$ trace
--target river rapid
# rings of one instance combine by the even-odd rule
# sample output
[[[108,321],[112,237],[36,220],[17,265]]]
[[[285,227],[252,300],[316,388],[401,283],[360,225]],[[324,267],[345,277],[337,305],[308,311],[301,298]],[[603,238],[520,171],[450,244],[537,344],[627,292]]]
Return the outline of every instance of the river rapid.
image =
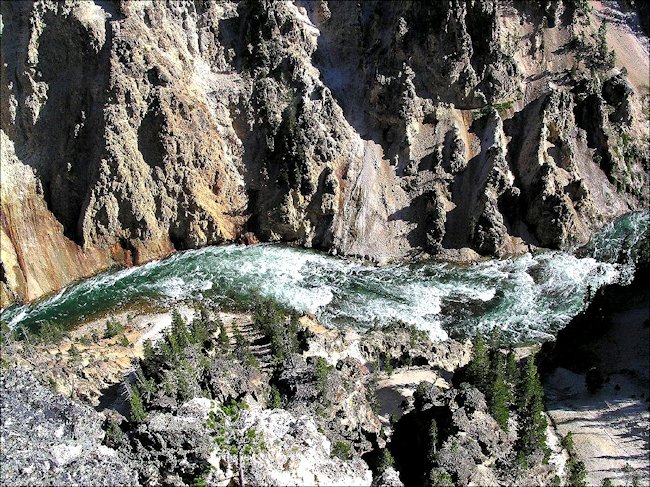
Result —
[[[433,261],[377,266],[331,256],[320,252],[274,244],[218,246],[179,252],[169,258],[137,267],[111,270],[69,286],[58,293],[31,304],[11,307],[0,315],[11,326],[37,327],[46,320],[72,327],[90,316],[107,315],[135,303],[148,302],[167,307],[189,301],[225,306],[260,295],[302,312],[314,313],[325,324],[346,327],[364,328],[400,320],[429,332],[433,339],[462,336],[497,326],[517,342],[549,338],[585,306],[596,289],[608,283],[629,281],[634,273],[633,258],[639,238],[650,223],[650,211],[627,214],[595,234],[591,242],[578,252],[542,251],[514,258],[487,260],[471,265],[460,265]]]

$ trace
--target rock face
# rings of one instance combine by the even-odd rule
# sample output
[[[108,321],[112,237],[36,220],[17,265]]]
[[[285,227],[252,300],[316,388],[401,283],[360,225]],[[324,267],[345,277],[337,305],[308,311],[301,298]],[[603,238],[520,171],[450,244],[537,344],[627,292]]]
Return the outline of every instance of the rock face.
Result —
[[[325,435],[318,431],[316,422],[309,416],[297,417],[284,410],[262,410],[251,412],[251,425],[263,435],[266,447],[265,451],[251,459],[246,478],[251,485],[335,485],[368,486],[372,483],[372,474],[367,465],[358,457],[351,460],[343,460],[331,455],[332,445]]]
[[[180,249],[253,238],[272,241],[289,241],[383,262],[421,253],[468,247],[486,255],[518,252],[528,244],[559,247],[587,239],[593,227],[632,208],[647,205],[648,128],[641,107],[640,88],[591,52],[601,52],[591,43],[600,24],[599,13],[573,7],[574,2],[511,3],[462,1],[429,5],[418,2],[212,2],[56,1],[2,2],[1,124],[2,166],[0,297],[4,306],[13,300],[31,300],[111,265],[140,263]],[[633,46],[612,45],[631,80],[647,79],[648,63],[642,40],[629,34]]]
[[[0,387],[0,407],[2,422],[0,442],[0,459],[2,484],[10,486],[45,484],[58,485],[138,485],[138,475],[131,465],[114,450],[101,444],[105,433],[102,429],[103,417],[90,408],[55,394],[39,383],[28,371],[16,368],[3,369]]]

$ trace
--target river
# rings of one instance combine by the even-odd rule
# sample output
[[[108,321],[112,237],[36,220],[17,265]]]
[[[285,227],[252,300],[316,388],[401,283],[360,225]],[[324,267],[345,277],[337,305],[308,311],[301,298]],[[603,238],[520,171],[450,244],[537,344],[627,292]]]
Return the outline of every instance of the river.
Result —
[[[35,327],[46,320],[71,326],[93,315],[106,314],[143,301],[169,307],[188,300],[224,305],[258,294],[300,311],[313,313],[325,324],[363,328],[400,319],[427,331],[436,340],[498,326],[516,341],[543,340],[565,325],[587,303],[591,293],[605,284],[630,280],[633,272],[632,261],[617,263],[619,255],[633,255],[640,235],[650,223],[650,211],[629,214],[605,226],[581,252],[541,251],[514,258],[486,260],[472,265],[460,265],[433,261],[377,266],[331,256],[321,252],[275,244],[217,246],[180,252],[168,258],[137,267],[111,270],[69,286],[58,293],[31,304],[11,307],[0,315],[11,327],[22,326]]]

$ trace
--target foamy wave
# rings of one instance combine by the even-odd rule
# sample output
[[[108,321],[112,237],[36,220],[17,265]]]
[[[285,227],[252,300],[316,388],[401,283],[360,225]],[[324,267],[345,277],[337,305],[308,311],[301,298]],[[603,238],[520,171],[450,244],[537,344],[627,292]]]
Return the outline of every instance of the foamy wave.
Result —
[[[17,306],[3,312],[1,317],[13,327],[22,324],[33,324],[48,320],[73,323],[85,314],[115,309],[141,297],[172,303],[179,300],[190,299],[219,302],[224,296],[238,294],[242,297],[258,293],[301,311],[315,313],[323,322],[338,326],[365,327],[400,320],[427,331],[434,339],[445,339],[448,331],[461,330],[470,333],[477,328],[499,327],[518,338],[533,339],[547,336],[561,327],[585,305],[585,296],[606,284],[630,279],[632,266],[605,262],[592,256],[580,258],[566,252],[545,252],[512,259],[484,261],[468,267],[436,262],[375,267],[311,251],[279,245],[262,244],[251,246],[233,245],[181,252],[165,260],[152,262],[140,267],[110,271],[69,287],[52,296],[30,306]],[[617,225],[609,230],[618,249],[626,237]],[[609,245],[608,237],[600,235],[596,240],[601,250]],[[626,228],[640,225],[638,216],[630,219]]]

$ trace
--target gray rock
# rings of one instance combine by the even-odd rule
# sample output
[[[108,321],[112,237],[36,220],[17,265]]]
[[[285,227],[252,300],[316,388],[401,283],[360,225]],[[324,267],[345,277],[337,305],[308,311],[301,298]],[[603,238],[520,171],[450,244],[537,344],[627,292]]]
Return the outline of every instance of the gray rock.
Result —
[[[39,383],[29,371],[16,368],[2,369],[2,382],[0,386],[0,408],[1,416],[0,439],[0,458],[1,484],[6,485],[78,485],[89,486],[138,485],[138,476],[130,461],[114,450],[102,445],[104,434],[102,428],[103,416],[88,407],[56,394]]]

